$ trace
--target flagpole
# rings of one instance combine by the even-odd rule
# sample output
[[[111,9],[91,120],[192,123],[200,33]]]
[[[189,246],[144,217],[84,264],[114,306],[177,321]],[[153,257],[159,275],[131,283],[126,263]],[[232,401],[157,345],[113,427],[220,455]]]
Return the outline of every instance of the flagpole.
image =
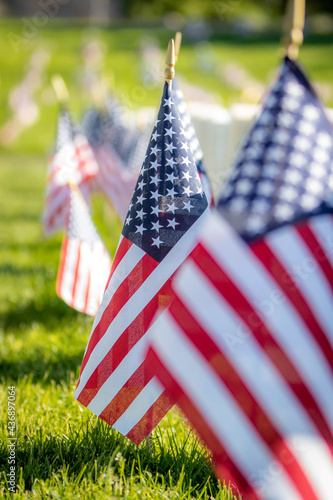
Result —
[[[284,29],[285,33],[284,35],[283,44],[285,48],[285,53],[289,58],[293,60],[297,59],[299,52],[299,50],[303,42],[303,33],[305,21],[306,0],[288,0],[285,16]]]
[[[54,89],[58,102],[61,105],[67,105],[69,100],[69,95],[67,87],[61,75],[57,74],[54,74],[51,78],[52,85]]]
[[[169,85],[171,91],[172,81],[175,75],[175,69],[174,71],[175,61],[175,52],[174,41],[172,38],[169,42],[165,64],[165,68],[164,73],[165,79]]]
[[[175,62],[177,62],[178,56],[179,54],[182,41],[182,33],[179,31],[177,31],[175,35],[174,47],[175,55]]]
[[[82,202],[86,207],[89,212],[90,212],[90,209],[79,188],[77,184],[76,184],[71,181],[67,181],[67,183],[71,191],[77,193]]]

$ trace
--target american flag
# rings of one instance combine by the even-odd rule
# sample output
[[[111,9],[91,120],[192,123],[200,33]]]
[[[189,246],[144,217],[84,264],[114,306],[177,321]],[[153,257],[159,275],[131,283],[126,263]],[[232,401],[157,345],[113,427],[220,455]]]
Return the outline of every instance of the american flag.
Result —
[[[203,159],[203,153],[197,136],[195,130],[187,105],[182,92],[179,86],[176,77],[173,82],[173,91],[175,103],[176,104],[181,118],[188,143],[193,155],[206,197],[212,209],[214,204],[213,192],[211,186],[206,170]]]
[[[286,58],[258,119],[253,127],[222,192],[217,209],[200,234],[200,242],[175,275],[171,283],[175,298],[170,307],[154,323],[147,360],[148,376],[156,376],[167,389],[167,394],[177,402],[213,454],[217,474],[250,500],[331,499],[333,488],[333,262],[333,135],[319,101],[299,66]]]
[[[62,245],[56,288],[57,294],[69,305],[79,311],[90,315],[95,316],[100,305],[107,280],[111,267],[111,261],[108,253],[98,234],[90,216],[88,207],[77,187],[70,187],[70,193],[69,212],[67,218],[64,239]]]
[[[42,219],[44,233],[49,234],[64,227],[69,201],[69,189],[68,182],[71,182],[79,186],[83,196],[88,201],[92,190],[94,189],[93,182],[97,175],[99,169],[91,148],[85,136],[81,133],[79,129],[73,125],[67,109],[63,108],[59,112],[56,146],[56,152],[51,156],[49,164],[44,209]]]
[[[149,334],[150,324],[159,306],[170,302],[170,278],[194,247],[198,228],[209,211],[208,205],[194,161],[168,84],[166,82],[159,112],[129,208],[102,303],[96,317],[84,357],[75,397],[86,407],[135,443],[139,444],[159,422],[172,405],[165,396],[163,387],[152,377],[148,378],[144,376],[145,364],[143,355]]]
[[[149,138],[144,134],[133,127],[126,127],[122,122],[122,117],[118,106],[112,106],[110,110],[102,111],[93,109],[86,113],[84,123],[84,128],[87,134],[88,139],[92,147],[99,166],[99,172],[97,178],[98,187],[107,197],[117,212],[120,218],[124,220],[137,181],[139,170],[145,155],[146,146]],[[145,144],[143,150],[143,141]]]

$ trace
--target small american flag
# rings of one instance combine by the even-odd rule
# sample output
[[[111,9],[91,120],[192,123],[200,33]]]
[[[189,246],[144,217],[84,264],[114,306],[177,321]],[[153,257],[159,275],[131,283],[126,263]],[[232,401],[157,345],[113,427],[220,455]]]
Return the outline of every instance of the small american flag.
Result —
[[[95,414],[133,441],[138,444],[146,437],[170,408],[172,403],[165,397],[163,387],[152,377],[145,377],[145,364],[143,355],[149,335],[150,324],[159,306],[170,304],[170,278],[194,247],[198,228],[209,208],[193,158],[168,84],[166,82],[158,116],[129,208],[103,300],[95,320],[83,361],[75,397]]]
[[[206,197],[211,208],[213,208],[214,204],[213,192],[211,186],[206,170],[203,159],[203,153],[197,136],[195,130],[187,105],[182,92],[178,85],[176,77],[173,82],[173,92],[175,103],[178,109],[180,117],[182,121],[188,143],[193,155]]]
[[[175,297],[169,309],[159,316],[152,329],[151,345],[146,363],[149,377],[157,375],[167,390],[167,394],[177,402],[213,454],[217,475],[242,493],[244,499],[257,500],[314,499],[328,500],[332,498],[333,484],[333,208],[333,138],[329,123],[315,94],[299,66],[285,58],[278,77],[222,191],[217,213],[213,214],[200,235],[200,243],[182,265],[171,282]]]
[[[44,233],[49,234],[64,227],[66,214],[68,210],[69,198],[69,189],[68,182],[78,185],[86,201],[88,201],[92,190],[94,189],[93,182],[98,173],[99,169],[91,148],[85,136],[73,125],[67,110],[64,108],[60,110],[58,121],[57,140],[57,149],[50,159],[48,173],[45,202],[42,220]]]
[[[133,127],[127,127],[123,124],[122,115],[118,106],[116,105],[105,111],[93,109],[86,113],[84,123],[84,128],[86,131],[88,139],[92,147],[99,166],[99,172],[97,178],[98,189],[105,194],[117,212],[122,221],[126,217],[127,211],[144,157],[147,144],[149,138]],[[141,146],[145,143],[145,149]]]
[[[111,267],[111,261],[109,255],[104,246],[90,217],[88,206],[79,191],[77,187],[70,187],[70,197],[69,210],[65,230],[65,235],[62,246],[56,286],[57,293],[68,305],[81,312],[95,316],[100,305],[107,280]]]

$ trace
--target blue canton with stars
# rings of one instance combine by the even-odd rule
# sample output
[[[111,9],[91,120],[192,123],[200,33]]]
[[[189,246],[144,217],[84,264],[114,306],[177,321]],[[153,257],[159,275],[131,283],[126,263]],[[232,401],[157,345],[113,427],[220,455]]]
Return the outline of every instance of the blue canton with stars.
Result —
[[[165,83],[160,110],[153,131],[129,208],[122,234],[133,243],[137,245],[158,262],[162,260],[206,209],[208,205],[201,183],[191,150],[188,144],[177,108],[172,99],[172,95],[168,83]]]
[[[203,160],[203,153],[199,143],[193,123],[186,103],[182,92],[178,85],[178,80],[177,82],[176,76],[173,81],[172,92],[176,106],[179,113],[187,140],[193,154],[194,159],[199,173],[206,177],[208,182],[208,178],[205,166]]]
[[[236,161],[219,199],[218,210],[236,229],[246,240],[250,240],[287,223],[295,222],[310,215],[332,211],[333,183],[333,141],[332,128],[316,95],[301,69],[297,64],[286,58],[281,68],[279,76],[265,102],[262,112],[250,132],[244,146],[236,157]]]

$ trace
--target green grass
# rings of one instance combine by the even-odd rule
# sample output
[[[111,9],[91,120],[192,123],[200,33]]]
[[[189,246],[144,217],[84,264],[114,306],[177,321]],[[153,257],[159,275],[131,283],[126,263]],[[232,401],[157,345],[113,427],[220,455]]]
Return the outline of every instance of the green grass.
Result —
[[[151,450],[144,443],[137,447],[95,417],[74,400],[73,395],[84,351],[93,320],[71,309],[55,295],[55,284],[61,241],[60,233],[47,240],[42,236],[40,222],[46,173],[46,152],[51,150],[54,136],[57,107],[50,84],[50,75],[60,71],[68,84],[73,110],[79,115],[90,101],[79,83],[82,66],[82,45],[83,27],[52,22],[18,52],[13,50],[7,35],[21,32],[22,22],[1,20],[0,27],[2,36],[0,104],[1,125],[11,116],[7,101],[10,89],[20,81],[33,50],[41,43],[52,52],[40,92],[36,96],[40,109],[40,119],[35,125],[24,130],[15,143],[0,149],[0,409],[0,498],[10,498],[5,474],[9,471],[7,441],[7,386],[16,386],[17,432],[16,454],[17,464],[17,490],[13,498],[23,499],[124,498],[131,499],[192,498],[225,500],[231,498],[226,488],[217,481],[210,467],[210,458],[178,411],[172,410],[153,433]],[[278,63],[279,38],[275,35],[246,39],[224,34],[217,34],[212,37],[212,44],[200,46],[201,53],[210,55],[211,66],[207,69],[198,67],[197,50],[185,38],[177,69],[179,74],[217,94],[226,105],[240,99],[240,91],[232,88],[218,78],[220,66],[234,61],[243,66],[254,79],[266,84]],[[142,92],[142,100],[135,99],[135,88],[140,85],[140,68],[137,46],[142,36],[154,36],[164,48],[171,33],[162,29],[143,29],[128,27],[124,29],[102,30],[100,35],[108,49],[105,72],[115,74],[116,90],[132,107],[157,105],[161,91],[159,87]],[[301,53],[301,60],[315,82],[324,83],[332,90],[333,70],[331,63],[333,39],[309,37]],[[94,219],[113,255],[122,228],[113,211],[98,198],[94,200]],[[326,105],[333,105],[333,95],[324,100]]]
[[[50,79],[54,73],[60,73],[68,85],[72,110],[80,117],[92,100],[82,85],[83,59],[82,53],[83,41],[95,33],[80,24],[73,25],[65,22],[50,20],[46,27],[38,30],[35,36],[28,40],[22,38],[24,27],[23,20],[0,20],[0,33],[2,40],[0,68],[1,85],[0,90],[0,127],[12,115],[7,103],[10,91],[22,78],[32,54],[38,47],[48,51],[50,56],[40,88],[35,96],[40,109],[40,117],[37,123],[31,127],[25,129],[16,142],[5,148],[14,152],[44,153],[51,150],[54,135],[57,106]],[[222,74],[224,69],[235,63],[247,71],[249,79],[267,86],[280,60],[280,33],[274,33],[244,37],[240,29],[239,33],[213,32],[209,42],[194,44],[185,35],[176,67],[176,73],[193,84],[198,85],[213,93],[220,102],[225,105],[243,100],[242,90],[228,84]],[[112,28],[99,30],[98,37],[105,45],[106,51],[104,73],[107,78],[115,77],[115,92],[125,104],[134,109],[143,106],[157,106],[160,98],[161,86],[150,88],[144,86],[141,79],[140,52],[139,48],[142,41],[148,38],[159,45],[162,51],[166,52],[168,39],[174,35],[173,31],[160,28],[141,28],[129,25],[123,29],[116,25]],[[314,83],[319,85],[319,91],[325,105],[333,107],[333,67],[331,63],[331,56],[333,48],[333,36],[307,34],[300,55],[300,60]],[[25,41],[15,50],[10,38],[13,34]]]
[[[212,497],[222,500],[231,498],[226,489],[215,478],[209,465],[209,457],[176,409],[172,410],[153,433],[151,450],[144,443],[137,447],[95,417],[74,400],[73,395],[84,351],[92,324],[92,319],[71,309],[55,295],[55,283],[61,240],[60,234],[47,240],[41,235],[39,222],[45,178],[45,157],[36,155],[16,155],[3,153],[1,157],[0,180],[1,191],[0,202],[1,219],[0,224],[0,383],[0,498],[11,498],[5,476],[9,472],[7,422],[7,386],[16,386],[16,420],[17,426],[16,457],[17,462],[16,477],[17,487],[14,499],[39,498],[69,499],[76,498],[92,499],[107,498],[149,499],[172,498],[183,499],[198,498],[207,499]],[[113,212],[103,209],[104,232],[109,231],[108,245],[114,253],[121,227]],[[98,199],[94,218],[102,225]]]

